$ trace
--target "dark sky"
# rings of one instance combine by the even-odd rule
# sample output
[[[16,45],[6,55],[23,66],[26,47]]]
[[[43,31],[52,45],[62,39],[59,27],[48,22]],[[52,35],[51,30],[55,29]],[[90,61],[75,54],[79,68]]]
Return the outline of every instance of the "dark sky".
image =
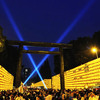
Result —
[[[94,34],[93,33],[100,30],[100,0],[0,0],[0,24],[4,29],[4,34],[7,38],[9,40],[19,40],[18,36],[16,35],[18,31],[19,31],[25,41],[42,42],[51,42],[56,43],[56,42],[60,37],[63,33],[67,31],[67,29],[70,29],[67,34],[61,42],[62,43],[67,43],[71,40],[79,38],[77,37],[91,36]],[[37,64],[38,64],[43,56],[44,55],[38,55],[34,54],[33,57],[36,63]],[[32,67],[29,60],[28,60],[27,56],[24,56],[23,62],[25,66],[30,66]],[[52,60],[50,64],[51,66],[52,69],[52,62],[53,64]],[[4,11],[5,5],[7,10],[5,10]],[[74,26],[72,27],[68,27],[72,25]],[[13,21],[11,23],[11,18],[12,20]],[[10,16],[9,18],[9,14],[10,12]],[[14,23],[12,26],[12,23],[13,22]]]

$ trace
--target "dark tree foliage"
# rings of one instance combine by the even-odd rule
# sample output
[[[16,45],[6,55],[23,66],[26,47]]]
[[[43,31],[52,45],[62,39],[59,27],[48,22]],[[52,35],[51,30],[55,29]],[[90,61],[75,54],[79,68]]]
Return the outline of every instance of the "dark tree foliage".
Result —
[[[70,69],[74,66],[75,62],[74,60],[73,53],[72,49],[65,49],[63,50],[64,62],[64,69],[65,71]],[[55,55],[54,58],[54,64],[55,66],[54,71],[56,74],[60,73],[60,64],[61,66],[60,59],[60,55]]]
[[[92,40],[93,39],[94,46],[95,44],[98,48],[99,45],[100,48],[100,31],[96,32],[95,31],[95,35],[94,33]]]
[[[93,36],[92,38],[88,37],[79,38],[76,40],[71,41],[68,43],[73,45],[71,49],[64,49],[63,56],[64,54],[64,65],[65,71],[71,69],[87,62],[92,60],[96,58],[96,55],[93,55],[91,51],[91,47],[95,46],[94,45],[100,48],[100,31],[98,32],[96,32]],[[54,70],[56,74],[60,73],[60,56],[56,55],[54,57],[54,62],[55,68]]]
[[[0,53],[0,65],[1,65],[10,73],[14,76],[14,79],[16,75],[16,71],[18,59],[18,48],[17,47],[9,46],[6,42],[5,45],[5,50],[4,51]]]
[[[51,71],[50,66],[48,60],[48,58],[41,67],[39,71],[43,79],[51,79]],[[34,83],[35,82],[41,81],[38,75],[35,75],[37,76],[32,79]]]

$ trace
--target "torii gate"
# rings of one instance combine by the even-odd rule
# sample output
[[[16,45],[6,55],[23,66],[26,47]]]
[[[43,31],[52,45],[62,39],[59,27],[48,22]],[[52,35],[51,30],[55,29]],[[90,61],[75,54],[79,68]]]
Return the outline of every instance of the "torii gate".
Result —
[[[2,36],[2,30],[3,30],[1,26],[0,29],[0,40],[3,40],[3,42],[2,41],[0,42],[1,44],[0,48],[1,47],[3,43],[3,46],[4,44],[5,39],[6,41],[9,45],[18,45],[19,47],[19,58],[17,67],[16,76],[15,83],[15,87],[19,87],[20,85],[21,79],[21,75],[22,65],[21,67],[22,63],[22,54],[24,53],[28,53],[43,54],[59,54],[61,59],[60,75],[61,89],[63,91],[65,87],[64,84],[64,63],[63,52],[63,48],[69,48],[73,45],[69,44],[55,43],[49,43],[39,42],[35,42],[21,41],[17,41],[6,40],[6,38],[4,38],[3,34]],[[27,50],[23,50],[23,46],[28,46],[43,47],[52,47],[59,48],[59,51],[56,52],[52,51],[41,51]]]
[[[19,60],[16,73],[17,73],[16,76],[16,82],[15,80],[16,84],[15,82],[17,88],[20,84],[21,80],[21,72],[22,66],[21,68],[22,60],[22,54],[24,53],[28,53],[43,54],[59,54],[61,59],[60,75],[61,89],[63,91],[65,87],[64,86],[64,63],[63,52],[63,48],[69,48],[73,45],[69,44],[55,43],[49,43],[39,42],[35,42],[21,41],[9,41],[11,40],[7,41],[8,44],[13,45],[18,45],[19,47]],[[23,50],[23,46],[28,46],[43,47],[54,47],[59,48],[59,51],[56,52],[52,51],[41,51],[27,50]]]

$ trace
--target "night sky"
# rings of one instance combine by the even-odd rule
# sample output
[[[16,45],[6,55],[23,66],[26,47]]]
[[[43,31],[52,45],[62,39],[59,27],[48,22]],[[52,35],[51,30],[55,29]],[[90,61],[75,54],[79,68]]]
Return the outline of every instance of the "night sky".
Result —
[[[77,37],[92,36],[94,33],[95,32],[100,30],[100,0],[0,0],[0,24],[3,28],[4,30],[4,34],[7,38],[9,40],[20,40],[17,34],[18,34],[19,31],[21,35],[25,41],[42,42],[49,42],[56,43],[56,42],[62,35],[65,31],[66,34],[62,40],[61,43],[67,43],[71,40],[79,38]],[[25,67],[29,67],[31,68],[33,67],[30,61],[24,53],[23,61],[23,65],[25,65]],[[36,65],[40,62],[44,55],[42,55],[32,54],[33,57],[36,63]],[[50,59],[54,57],[49,57],[49,61],[51,61],[50,64],[52,70],[53,68],[53,60],[50,60]],[[68,28],[70,30],[67,32]],[[6,6],[6,11],[5,9]],[[13,22],[14,24],[11,23]],[[11,20],[12,18],[12,22]]]

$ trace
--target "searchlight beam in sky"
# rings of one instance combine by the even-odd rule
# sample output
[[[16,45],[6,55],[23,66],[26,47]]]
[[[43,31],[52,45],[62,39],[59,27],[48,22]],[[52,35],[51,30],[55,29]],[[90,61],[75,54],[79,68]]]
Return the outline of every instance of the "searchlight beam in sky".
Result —
[[[89,0],[89,1],[81,11],[74,20],[65,31],[56,42],[56,43],[60,43],[68,34],[72,29],[78,22],[83,16],[90,7],[91,7],[95,0]],[[37,69],[40,67],[49,56],[49,54],[47,54],[40,62],[37,66]],[[36,71],[37,70],[33,70],[33,71],[25,81],[24,84],[28,83],[27,82],[32,76]],[[55,49],[55,48],[51,48],[50,51],[56,50]]]
[[[13,18],[10,12],[7,7],[7,6],[4,1],[5,0],[0,0],[6,14],[8,18],[11,23],[11,24],[14,29],[14,31],[15,31],[17,36],[20,41],[24,41],[23,37],[22,37],[21,33],[18,28],[14,20],[13,19]],[[46,89],[47,89],[47,88],[44,82],[42,77],[39,72],[33,59],[31,55],[32,54],[27,54],[27,55],[31,62],[38,74],[40,78]],[[28,50],[28,47],[24,46],[24,49],[27,50]]]
[[[83,16],[90,7],[91,7],[95,0],[89,0],[89,1],[82,10],[77,16],[74,20],[68,27],[58,40],[57,39],[56,43],[60,43],[68,34],[72,29],[78,22]],[[22,41],[24,40],[21,35],[18,28],[15,23],[9,11],[8,10],[8,9],[3,1],[4,0],[1,0],[3,4],[3,8],[4,8],[7,15],[8,16],[11,23],[13,27],[17,34],[18,38]],[[49,54],[48,54],[45,56],[44,57],[37,66],[37,68],[34,61],[31,55],[29,53],[28,56],[35,68],[33,71],[25,81],[24,84],[26,84],[28,80],[32,77],[32,76],[37,70],[38,75],[40,75],[38,69],[44,62],[49,56]],[[54,51],[55,48],[51,48],[50,51]],[[39,76],[41,80],[43,80],[42,77]],[[25,47],[26,50],[29,50],[27,49],[29,48]]]

